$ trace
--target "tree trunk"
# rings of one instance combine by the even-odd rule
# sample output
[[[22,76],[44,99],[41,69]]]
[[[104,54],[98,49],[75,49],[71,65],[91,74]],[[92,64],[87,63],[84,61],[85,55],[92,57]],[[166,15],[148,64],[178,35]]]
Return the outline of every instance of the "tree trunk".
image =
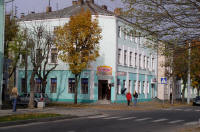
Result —
[[[80,74],[76,74],[75,77],[75,89],[74,100],[74,104],[77,104],[77,100],[78,92],[78,85],[80,77]]]
[[[182,90],[182,103],[184,103],[185,99],[185,95],[186,83],[184,83],[184,86]]]
[[[25,61],[25,92],[27,92],[27,69],[28,65],[27,58],[28,60],[27,56],[27,52],[26,50]],[[27,45],[26,48],[27,50]]]
[[[30,98],[28,106],[30,108],[34,108],[34,94],[35,82],[34,78],[36,73],[35,71],[37,70],[33,70],[30,81]]]
[[[42,79],[42,93],[45,93],[46,89],[46,85],[47,83],[45,78],[43,81]]]

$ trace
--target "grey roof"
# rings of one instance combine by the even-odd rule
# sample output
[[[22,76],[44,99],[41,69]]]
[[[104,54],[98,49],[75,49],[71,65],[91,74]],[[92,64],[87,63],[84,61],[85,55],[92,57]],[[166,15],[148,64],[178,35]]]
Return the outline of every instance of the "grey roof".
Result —
[[[97,15],[114,16],[115,14],[113,12],[106,10],[99,6],[95,4],[89,2],[85,2],[81,5],[73,5],[71,6],[60,10],[54,11],[47,13],[46,12],[42,13],[35,13],[29,14],[25,16],[22,19],[21,17],[21,21],[39,20],[46,19],[63,18],[69,18],[69,17],[78,13],[81,12],[82,9],[86,10],[89,9],[92,14],[93,15]]]

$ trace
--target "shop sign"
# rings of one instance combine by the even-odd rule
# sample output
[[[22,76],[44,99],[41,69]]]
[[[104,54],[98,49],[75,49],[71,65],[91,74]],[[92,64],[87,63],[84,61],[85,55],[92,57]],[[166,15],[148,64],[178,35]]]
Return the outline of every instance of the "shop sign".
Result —
[[[97,75],[112,75],[112,67],[108,66],[98,66],[97,69]]]

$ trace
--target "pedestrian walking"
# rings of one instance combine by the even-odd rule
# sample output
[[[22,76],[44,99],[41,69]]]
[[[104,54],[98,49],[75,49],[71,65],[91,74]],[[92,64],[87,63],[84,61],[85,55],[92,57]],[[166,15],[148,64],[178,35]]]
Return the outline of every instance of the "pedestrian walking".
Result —
[[[133,94],[134,100],[134,106],[136,106],[138,95],[136,91],[135,90]]]
[[[16,87],[13,87],[13,88],[11,92],[11,98],[13,106],[13,112],[16,112],[16,106],[18,94],[18,91]]]
[[[126,95],[128,106],[130,105],[130,102],[132,98],[130,93],[129,91]]]

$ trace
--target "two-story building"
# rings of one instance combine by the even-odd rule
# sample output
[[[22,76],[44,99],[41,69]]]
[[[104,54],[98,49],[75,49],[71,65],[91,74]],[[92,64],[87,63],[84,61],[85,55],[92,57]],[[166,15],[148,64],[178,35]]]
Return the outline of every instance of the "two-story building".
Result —
[[[99,51],[100,55],[95,62],[92,63],[90,68],[86,69],[82,72],[78,91],[78,102],[96,102],[100,100],[108,100],[108,102],[126,102],[125,93],[129,91],[133,93],[135,89],[139,95],[139,101],[147,101],[157,96],[157,86],[156,82],[157,78],[157,53],[151,49],[145,47],[145,43],[153,43],[153,42],[142,37],[142,31],[135,27],[131,26],[131,22],[119,16],[121,11],[118,7],[114,12],[109,11],[105,5],[101,6],[96,5],[93,0],[84,1],[84,0],[72,1],[72,6],[52,12],[50,7],[47,8],[47,12],[43,13],[32,13],[21,18],[20,25],[29,27],[32,23],[42,23],[49,27],[48,29],[52,31],[52,33],[57,26],[62,26],[69,21],[70,16],[74,15],[82,10],[80,9],[89,10],[92,14],[93,18],[98,14],[98,21],[102,31],[102,38],[100,41],[100,49]],[[56,69],[52,71],[48,77],[46,92],[51,100],[62,102],[73,102],[74,98],[74,91],[75,81],[74,76],[69,69],[68,65],[57,58],[57,49],[52,49],[48,66],[58,62]],[[23,94],[24,84],[24,67],[18,70],[17,80],[19,91]],[[41,85],[41,81],[35,76],[36,89],[40,89]],[[28,80],[30,80],[31,70],[31,65],[28,66]],[[28,91],[30,89],[28,85]]]

